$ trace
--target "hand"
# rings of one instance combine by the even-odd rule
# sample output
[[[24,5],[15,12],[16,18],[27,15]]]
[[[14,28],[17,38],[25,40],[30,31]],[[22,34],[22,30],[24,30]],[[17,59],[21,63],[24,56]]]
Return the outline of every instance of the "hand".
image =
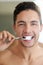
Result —
[[[9,47],[14,41],[14,36],[7,31],[4,31],[0,32],[0,51],[3,51]]]

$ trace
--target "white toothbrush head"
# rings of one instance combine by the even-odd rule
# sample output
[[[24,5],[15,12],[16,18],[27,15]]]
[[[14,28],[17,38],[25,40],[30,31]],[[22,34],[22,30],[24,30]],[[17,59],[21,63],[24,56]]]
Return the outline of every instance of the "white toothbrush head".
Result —
[[[32,36],[25,36],[21,39],[26,40],[31,40],[32,38]]]

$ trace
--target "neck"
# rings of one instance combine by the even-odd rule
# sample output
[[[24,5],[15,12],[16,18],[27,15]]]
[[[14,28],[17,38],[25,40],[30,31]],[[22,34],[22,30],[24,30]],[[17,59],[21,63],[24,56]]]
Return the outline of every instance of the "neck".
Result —
[[[38,44],[37,42],[34,46],[30,47],[26,48],[28,47],[25,47],[18,43],[19,44],[15,47],[14,48],[15,44],[10,47],[10,50],[15,54],[20,57],[27,59],[26,60],[30,59],[30,58],[32,54],[34,55],[35,51],[36,52],[38,48]],[[15,52],[15,50],[16,50],[16,51]]]
[[[28,47],[24,47],[20,44],[18,45],[19,51],[19,53],[21,53],[25,59],[29,59],[31,55],[35,53],[35,52],[39,47],[37,42],[34,46],[27,48]]]

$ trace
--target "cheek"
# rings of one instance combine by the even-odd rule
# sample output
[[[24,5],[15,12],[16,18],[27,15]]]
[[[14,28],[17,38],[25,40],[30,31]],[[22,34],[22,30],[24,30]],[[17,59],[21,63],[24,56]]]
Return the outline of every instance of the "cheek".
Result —
[[[40,31],[39,27],[36,27],[34,30],[35,35],[39,37]]]
[[[16,31],[17,36],[22,36],[23,32],[24,29],[22,28],[17,28]]]

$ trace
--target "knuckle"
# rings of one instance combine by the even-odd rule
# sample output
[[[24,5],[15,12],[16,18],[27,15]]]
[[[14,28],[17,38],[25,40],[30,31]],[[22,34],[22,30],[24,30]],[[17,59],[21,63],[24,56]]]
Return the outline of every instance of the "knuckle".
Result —
[[[5,32],[6,32],[6,30],[2,31]]]

